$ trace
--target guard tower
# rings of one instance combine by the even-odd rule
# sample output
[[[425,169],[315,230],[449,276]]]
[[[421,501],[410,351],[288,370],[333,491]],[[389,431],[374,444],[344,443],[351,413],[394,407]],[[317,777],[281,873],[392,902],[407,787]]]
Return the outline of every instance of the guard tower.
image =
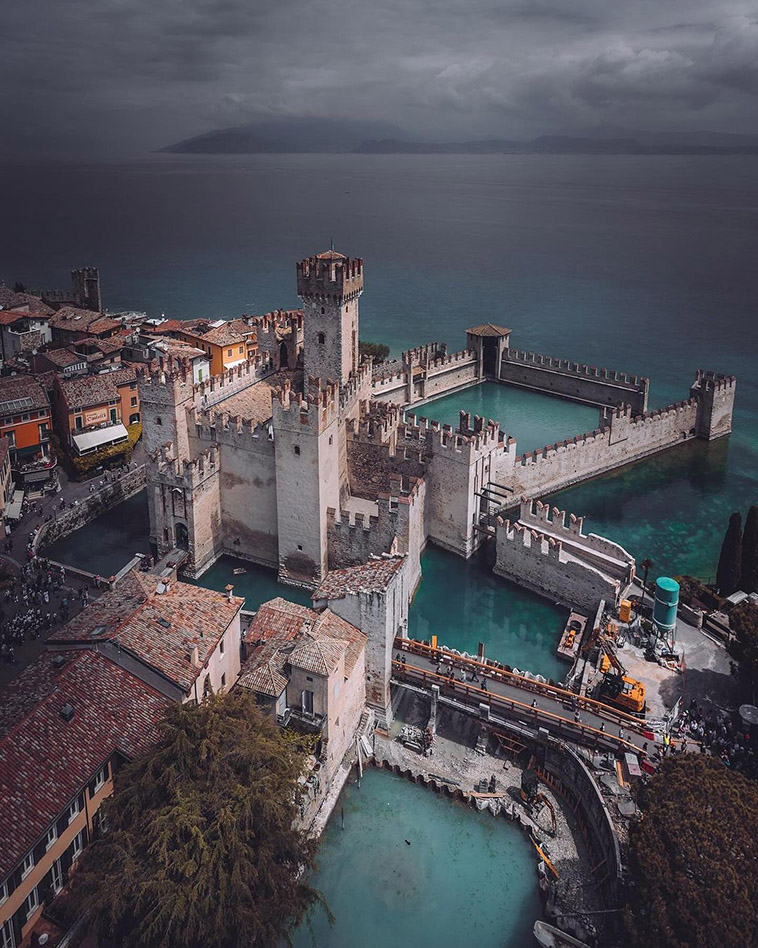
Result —
[[[358,300],[363,291],[363,259],[350,258],[332,249],[297,263],[297,293],[303,303],[304,315],[304,368],[306,378],[319,378],[345,384],[352,373],[357,371],[359,359],[358,353],[359,333]]]
[[[78,305],[86,309],[101,312],[102,308],[99,270],[95,267],[84,267],[72,270],[71,274],[73,294]]]

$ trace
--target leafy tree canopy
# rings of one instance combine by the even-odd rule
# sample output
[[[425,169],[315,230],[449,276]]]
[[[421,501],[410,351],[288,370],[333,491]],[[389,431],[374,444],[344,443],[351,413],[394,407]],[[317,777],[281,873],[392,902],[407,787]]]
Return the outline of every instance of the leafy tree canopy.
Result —
[[[701,946],[736,948],[758,944],[758,784],[727,767],[716,758],[690,754],[663,761],[658,773],[638,793],[642,819],[630,831],[630,901],[624,913],[629,945],[650,948],[695,948]]]
[[[268,946],[289,942],[288,932],[322,896],[308,884],[317,843],[295,825],[300,797],[299,782],[308,748],[262,715],[251,696],[234,692],[211,697],[198,706],[176,704],[169,707],[161,739],[152,752],[127,766],[117,777],[115,795],[105,803],[106,834],[93,842],[73,883],[82,909],[89,912],[99,936],[109,938],[119,945],[153,948]]]
[[[381,363],[389,356],[390,350],[387,345],[368,341],[359,341],[359,354],[361,358],[372,356],[375,363]]]

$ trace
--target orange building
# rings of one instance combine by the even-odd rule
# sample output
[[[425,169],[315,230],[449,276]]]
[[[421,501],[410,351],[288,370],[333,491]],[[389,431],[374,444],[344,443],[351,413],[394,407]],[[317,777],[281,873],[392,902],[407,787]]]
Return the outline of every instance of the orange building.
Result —
[[[201,332],[197,329],[181,330],[176,333],[177,337],[195,347],[204,351],[210,360],[210,370],[212,375],[217,375],[247,360],[249,346],[248,339],[231,322],[223,322],[219,325],[211,326],[207,331]]]
[[[96,651],[46,652],[3,690],[0,705],[0,785],[3,789],[3,804],[0,809],[0,947],[17,948],[29,935],[42,914],[43,904],[61,891],[87,844],[99,830],[99,806],[113,791],[113,775],[123,763],[145,751],[156,738],[158,723],[171,700]]]
[[[127,425],[135,424],[141,420],[135,368],[130,366],[105,373],[68,379],[55,378],[53,392],[53,402],[56,431],[63,447],[72,455],[80,457],[110,445],[122,443],[126,446],[128,439]]]
[[[33,483],[42,484],[51,478],[57,463],[54,452],[50,450],[51,414],[49,399],[44,389],[36,379],[26,376],[15,376],[0,380],[0,437],[7,437],[9,441],[10,463],[17,483],[25,485]]]

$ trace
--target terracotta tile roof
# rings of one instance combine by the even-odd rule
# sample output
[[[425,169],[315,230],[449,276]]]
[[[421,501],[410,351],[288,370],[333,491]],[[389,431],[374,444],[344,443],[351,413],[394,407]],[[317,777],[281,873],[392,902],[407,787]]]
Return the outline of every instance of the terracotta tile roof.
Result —
[[[32,409],[40,409],[49,408],[49,402],[46,392],[36,380],[28,376],[14,376],[9,378],[0,380],[0,417],[15,414]],[[9,404],[17,401],[24,401],[28,403],[23,408],[15,409]]]
[[[102,374],[85,376],[74,379],[60,380],[59,385],[69,410],[78,407],[84,407],[98,405],[119,398],[119,387],[136,381],[136,370],[131,365],[126,367]]]
[[[53,665],[53,653],[46,652],[8,685],[0,695],[0,839],[0,880],[7,876],[73,800],[101,766],[116,750],[130,759],[147,750],[157,736],[159,723],[170,700],[94,651],[64,652],[65,662],[59,669]],[[67,722],[61,715],[61,708],[68,703],[74,710],[73,718]]]
[[[246,338],[252,336],[257,337],[257,326],[252,326],[243,318],[238,317],[229,321],[229,325],[235,331]]]
[[[28,318],[29,314],[17,309],[2,309],[0,312],[0,325],[10,325],[24,318]]]
[[[89,337],[79,340],[72,344],[72,348],[88,346],[94,347],[104,354],[109,354],[121,349],[124,344],[123,334],[118,334],[112,337],[102,339],[95,337]]]
[[[238,683],[248,689],[269,697],[278,698],[285,689],[288,683],[288,679],[280,673],[274,660],[270,660],[241,675]]]
[[[511,330],[495,324],[488,323],[467,329],[466,332],[473,335],[484,337],[497,337],[509,334]]]
[[[306,606],[291,602],[281,597],[277,597],[262,604],[257,611],[243,641],[248,645],[253,645],[262,643],[274,637],[281,637],[280,644],[294,638],[300,631],[305,621],[314,621],[317,615],[315,611]]]
[[[59,348],[61,349],[48,350],[41,353],[40,354],[55,365],[61,368],[65,368],[69,366],[82,363],[86,363],[86,357],[76,354],[67,348]]]
[[[109,317],[105,316],[89,324],[88,329],[89,333],[97,334],[110,331],[111,332],[117,329],[121,326],[120,322]]]
[[[243,666],[239,680],[239,685],[271,697],[279,697],[287,681],[288,665],[327,676],[337,668],[340,657],[344,655],[345,675],[350,675],[367,641],[365,634],[327,608],[321,614],[312,609],[277,597],[261,605],[245,637],[246,645],[255,649]]]
[[[93,324],[107,318],[114,327],[120,324],[108,317],[103,317],[100,312],[69,306],[65,306],[53,313],[50,319],[50,327],[71,331],[89,331]]]
[[[40,298],[28,293],[16,293],[10,288],[6,286],[0,286],[0,307],[4,309],[16,308],[17,309],[25,309],[39,318],[50,315],[55,311],[40,299]]]
[[[244,599],[234,596],[230,602],[224,593],[179,582],[172,583],[167,591],[155,576],[134,571],[121,581],[115,590],[106,593],[50,638],[50,642],[89,644],[99,640],[114,641],[122,648],[187,692],[244,603]],[[195,645],[198,649],[198,665],[192,663],[192,650]]]
[[[380,557],[372,557],[366,564],[330,571],[313,596],[314,600],[340,599],[351,593],[371,593],[385,590],[394,576],[402,567],[405,561],[405,556],[384,555]]]
[[[329,250],[316,255],[317,259],[326,260],[345,260],[347,259],[345,255],[333,249]]]
[[[245,342],[245,338],[227,322],[223,325],[210,329],[202,335],[203,339],[213,344],[220,346],[227,346],[238,345]]]

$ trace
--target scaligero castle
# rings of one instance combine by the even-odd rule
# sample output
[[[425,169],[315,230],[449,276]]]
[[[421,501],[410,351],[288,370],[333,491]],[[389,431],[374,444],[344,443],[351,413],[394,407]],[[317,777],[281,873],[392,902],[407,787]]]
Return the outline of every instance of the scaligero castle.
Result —
[[[489,535],[497,537],[497,571],[552,596],[550,570],[559,577],[568,560],[579,580],[571,595],[592,597],[597,583],[607,582],[619,595],[633,573],[633,564],[610,567],[593,534],[585,538],[575,517],[567,527],[564,514],[532,513],[531,502],[575,483],[694,438],[714,439],[730,432],[736,379],[698,370],[686,400],[649,412],[648,379],[511,348],[510,330],[490,323],[466,330],[467,348],[453,354],[437,342],[404,353],[401,359],[375,367],[359,358],[359,300],[364,288],[364,262],[331,250],[297,263],[297,291],[303,310],[273,312],[257,318],[258,353],[254,359],[198,384],[185,364],[169,360],[139,381],[147,453],[151,538],[161,555],[180,547],[188,552],[184,571],[197,577],[224,553],[275,568],[282,582],[316,589],[330,569],[360,564],[382,554],[407,554],[403,597],[408,601],[420,580],[420,554],[427,541],[469,558]],[[457,429],[415,416],[413,407],[432,398],[490,379],[600,407],[600,428],[523,455],[496,423],[462,413]],[[521,520],[505,520],[498,512],[516,507],[523,496]]]

